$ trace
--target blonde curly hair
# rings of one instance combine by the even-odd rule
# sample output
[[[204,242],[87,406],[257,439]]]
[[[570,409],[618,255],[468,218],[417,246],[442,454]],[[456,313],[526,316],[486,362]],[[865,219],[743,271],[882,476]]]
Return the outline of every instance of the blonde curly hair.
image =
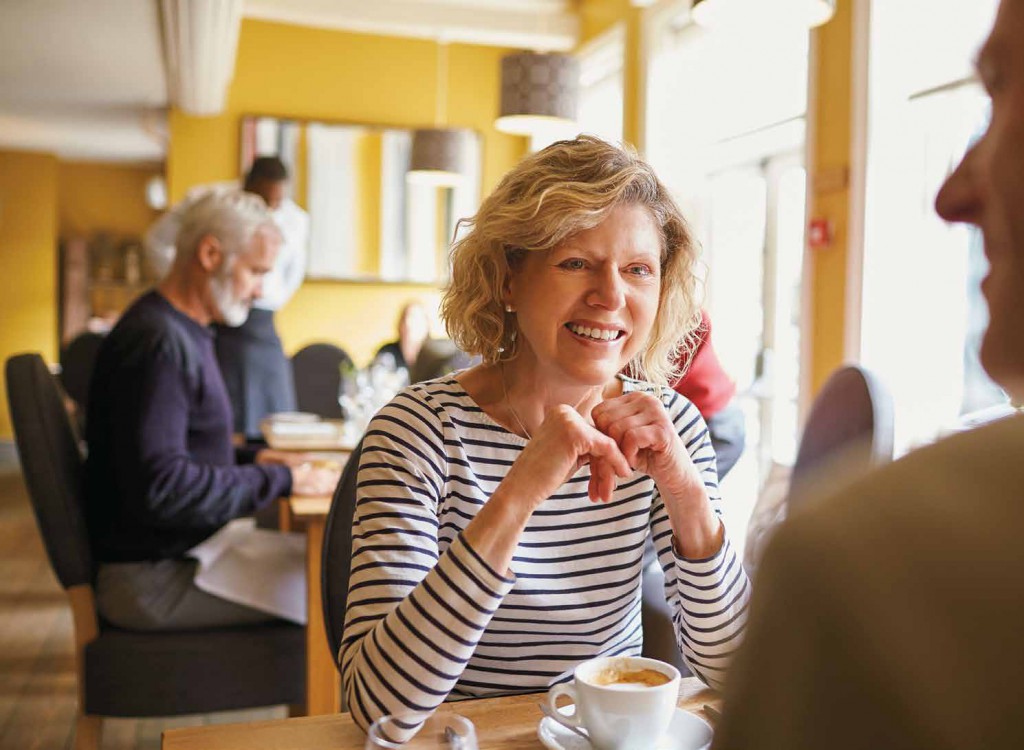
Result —
[[[628,365],[629,374],[656,384],[668,384],[685,369],[696,343],[696,330],[700,322],[697,275],[693,272],[699,249],[676,203],[651,169],[632,149],[622,149],[592,136],[581,136],[573,140],[560,141],[527,158],[506,175],[473,217],[459,222],[471,230],[454,244],[451,251],[452,277],[442,299],[441,314],[451,338],[463,351],[481,356],[486,364],[511,359],[518,353],[514,315],[506,313],[501,300],[505,279],[527,252],[549,250],[582,231],[599,225],[617,205],[641,205],[649,209],[661,235],[661,282],[657,315],[647,342]]]

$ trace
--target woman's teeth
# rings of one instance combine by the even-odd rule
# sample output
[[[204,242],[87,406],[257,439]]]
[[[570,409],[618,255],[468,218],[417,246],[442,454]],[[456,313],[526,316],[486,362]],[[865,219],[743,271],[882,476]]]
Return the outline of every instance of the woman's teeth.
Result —
[[[572,324],[567,324],[567,328],[575,334],[595,340],[606,341],[614,340],[619,338],[621,331],[593,328]]]

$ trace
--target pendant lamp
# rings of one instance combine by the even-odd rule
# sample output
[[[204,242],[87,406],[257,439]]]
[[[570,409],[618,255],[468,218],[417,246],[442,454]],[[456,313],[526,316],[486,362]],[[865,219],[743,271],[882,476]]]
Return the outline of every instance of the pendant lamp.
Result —
[[[466,179],[470,144],[470,130],[444,127],[447,93],[447,43],[443,40],[438,42],[437,63],[437,90],[434,128],[417,129],[413,132],[410,165],[406,178],[412,182],[442,186],[456,186]]]
[[[501,132],[519,135],[533,135],[547,128],[552,124],[573,124],[577,116],[579,93],[579,63],[571,54],[522,52],[505,56],[501,62],[501,97],[500,114],[494,125]]]
[[[775,26],[782,25],[798,25],[808,28],[815,28],[831,19],[835,11],[836,0],[693,0],[691,12],[695,22],[704,27],[715,28],[737,27],[770,24]]]

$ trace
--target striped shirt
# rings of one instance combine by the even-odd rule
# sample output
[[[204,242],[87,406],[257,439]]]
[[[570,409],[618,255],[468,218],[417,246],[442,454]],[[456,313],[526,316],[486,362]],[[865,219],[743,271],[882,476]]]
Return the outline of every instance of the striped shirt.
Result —
[[[705,560],[685,560],[674,553],[670,522],[654,482],[642,473],[618,481],[611,503],[591,503],[587,496],[590,467],[584,466],[534,512],[519,542],[509,572],[495,572],[463,539],[462,532],[487,501],[527,443],[490,419],[451,375],[406,388],[372,420],[366,433],[358,476],[349,592],[340,658],[344,693],[355,720],[364,727],[381,714],[433,710],[446,698],[537,691],[570,679],[576,663],[598,656],[641,654],[641,566],[645,540],[652,535],[665,576],[665,593],[672,610],[678,644],[688,665],[707,685],[718,686],[745,624],[750,585],[728,535],[719,553]],[[703,479],[716,514],[719,500],[714,454],[704,422],[693,404],[666,387],[658,392]],[[624,392],[655,387],[623,377]]]

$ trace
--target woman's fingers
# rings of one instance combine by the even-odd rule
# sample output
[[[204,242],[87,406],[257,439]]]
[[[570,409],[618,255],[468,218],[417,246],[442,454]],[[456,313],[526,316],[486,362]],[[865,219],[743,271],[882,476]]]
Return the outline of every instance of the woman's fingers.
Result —
[[[632,467],[637,468],[640,461],[640,452],[649,449],[656,451],[664,450],[665,437],[663,428],[659,425],[648,425],[633,427],[625,431],[619,441],[620,448],[624,456]]]

